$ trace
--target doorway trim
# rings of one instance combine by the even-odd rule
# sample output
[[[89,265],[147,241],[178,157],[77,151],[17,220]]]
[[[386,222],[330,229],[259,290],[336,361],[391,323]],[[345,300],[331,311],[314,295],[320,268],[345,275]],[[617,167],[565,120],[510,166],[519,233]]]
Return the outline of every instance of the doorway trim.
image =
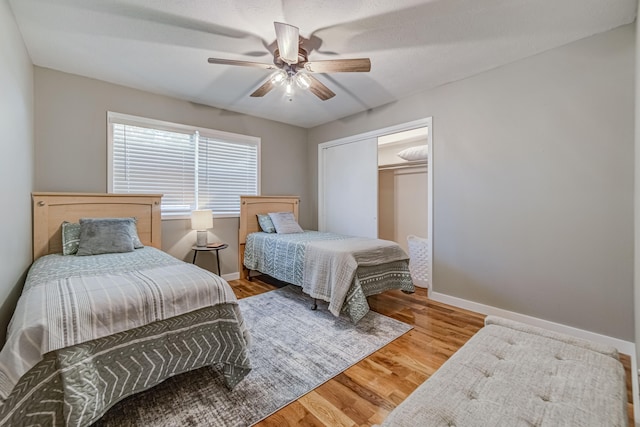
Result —
[[[433,207],[434,193],[434,178],[433,121],[431,116],[426,118],[420,119],[358,134],[325,142],[318,145],[318,228],[323,229],[325,220],[323,211],[324,201],[323,191],[324,173],[324,149],[330,147],[359,141],[364,139],[375,138],[396,133],[424,127],[428,127],[428,133],[427,137],[428,149],[427,178],[428,180],[427,189],[428,193],[427,198],[428,207],[427,208],[427,225],[429,246],[428,267],[428,291],[430,294],[433,290],[433,264],[434,244],[433,229],[434,211]]]

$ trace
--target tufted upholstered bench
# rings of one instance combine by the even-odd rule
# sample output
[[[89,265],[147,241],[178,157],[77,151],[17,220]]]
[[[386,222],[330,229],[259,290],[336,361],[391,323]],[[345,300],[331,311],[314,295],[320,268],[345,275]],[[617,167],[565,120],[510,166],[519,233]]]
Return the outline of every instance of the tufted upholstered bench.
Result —
[[[423,426],[493,427],[540,426],[550,427],[571,426],[592,426],[603,427],[627,426],[625,374],[616,349],[595,343],[493,316],[487,316],[485,326],[403,402],[391,412],[383,424],[384,427]]]

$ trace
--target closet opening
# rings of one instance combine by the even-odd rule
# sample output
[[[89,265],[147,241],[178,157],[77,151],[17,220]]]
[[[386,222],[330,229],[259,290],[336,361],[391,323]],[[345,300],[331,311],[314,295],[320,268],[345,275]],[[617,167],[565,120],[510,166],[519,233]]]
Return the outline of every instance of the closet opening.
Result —
[[[408,252],[407,239],[409,235],[419,236],[424,238],[428,238],[428,225],[426,219],[428,215],[428,128],[424,127],[407,131],[378,137],[378,238],[395,241]]]
[[[397,242],[409,255],[414,284],[432,289],[433,235],[433,130],[431,117],[322,143],[318,147],[318,230],[350,235],[378,238]]]
[[[418,128],[386,135],[378,137],[378,238],[396,242],[411,256],[412,275],[417,286],[428,287],[428,240],[429,236],[428,223],[428,138],[429,127]]]

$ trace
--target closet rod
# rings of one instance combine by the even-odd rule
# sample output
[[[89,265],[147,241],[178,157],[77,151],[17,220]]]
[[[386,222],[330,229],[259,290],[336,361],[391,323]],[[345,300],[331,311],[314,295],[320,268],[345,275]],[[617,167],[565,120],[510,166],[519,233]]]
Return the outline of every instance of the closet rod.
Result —
[[[427,161],[416,161],[414,162],[401,163],[385,165],[381,165],[377,168],[380,170],[391,170],[400,169],[413,168],[425,166],[425,167],[429,165]]]

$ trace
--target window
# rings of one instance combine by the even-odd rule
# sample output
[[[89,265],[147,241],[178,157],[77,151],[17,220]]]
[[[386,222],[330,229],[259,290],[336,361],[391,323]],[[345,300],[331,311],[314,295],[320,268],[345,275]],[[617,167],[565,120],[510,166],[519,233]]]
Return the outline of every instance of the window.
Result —
[[[109,156],[108,177],[109,193],[162,193],[162,217],[167,218],[188,216],[193,209],[211,209],[217,216],[234,216],[240,213],[240,195],[257,195],[259,191],[259,160],[260,138],[183,125],[109,112],[108,117],[108,142]]]

